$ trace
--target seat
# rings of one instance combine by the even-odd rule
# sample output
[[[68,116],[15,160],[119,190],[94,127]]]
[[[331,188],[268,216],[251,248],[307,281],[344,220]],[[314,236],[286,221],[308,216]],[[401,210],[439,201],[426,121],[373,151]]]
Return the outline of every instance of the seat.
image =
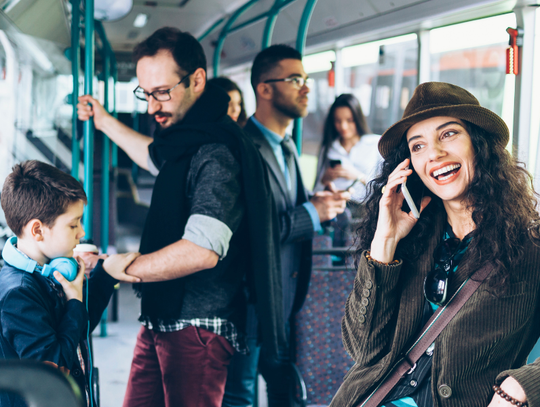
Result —
[[[327,262],[316,263],[313,268],[309,291],[302,309],[296,316],[293,335],[296,348],[295,352],[297,372],[296,396],[297,406],[328,406],[341,384],[346,373],[353,366],[353,361],[345,351],[342,343],[341,324],[346,300],[353,286],[355,273],[348,260],[344,266],[338,267],[329,266]],[[314,261],[317,256],[328,257],[317,253],[324,253],[338,249],[319,248],[320,244],[314,242]],[[342,256],[346,254],[346,249],[342,249]],[[305,394],[301,393],[305,388]]]
[[[0,392],[9,392],[17,394],[24,399],[28,407],[83,407],[85,404],[81,396],[80,391],[76,383],[70,378],[61,373],[58,369],[44,363],[31,360],[0,360]]]

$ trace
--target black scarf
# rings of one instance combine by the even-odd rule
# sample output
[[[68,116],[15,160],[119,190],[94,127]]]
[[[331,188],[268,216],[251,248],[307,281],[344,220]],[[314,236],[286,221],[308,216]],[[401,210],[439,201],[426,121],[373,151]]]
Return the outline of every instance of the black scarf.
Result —
[[[226,93],[219,88],[209,85],[181,122],[159,132],[149,147],[150,156],[160,169],[154,188],[151,205],[141,240],[140,252],[144,254],[156,251],[181,239],[190,213],[189,202],[185,194],[187,177],[192,157],[202,145],[212,143],[225,144],[240,163],[243,189],[248,223],[249,242],[245,242],[243,253],[250,258],[249,263],[257,294],[258,316],[262,332],[264,346],[271,356],[277,355],[277,348],[287,343],[282,312],[282,298],[279,250],[279,226],[265,165],[255,144],[226,114],[229,99]],[[138,289],[142,296],[142,317],[148,317],[154,324],[158,319],[166,323],[180,319],[185,280],[180,278],[172,281],[140,284]]]

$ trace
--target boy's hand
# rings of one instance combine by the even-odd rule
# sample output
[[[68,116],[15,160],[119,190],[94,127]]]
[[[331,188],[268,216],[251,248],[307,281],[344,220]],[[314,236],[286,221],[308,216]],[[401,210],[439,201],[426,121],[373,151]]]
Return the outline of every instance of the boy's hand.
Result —
[[[103,267],[107,273],[117,280],[127,282],[136,283],[141,281],[140,278],[125,274],[126,269],[141,253],[131,253],[119,254],[109,256],[103,263]]]
[[[75,258],[79,264],[79,268],[78,273],[75,279],[71,282],[64,278],[60,272],[54,271],[54,276],[58,282],[62,285],[64,292],[68,301],[72,299],[83,301],[83,285],[85,270],[85,263],[78,258]]]

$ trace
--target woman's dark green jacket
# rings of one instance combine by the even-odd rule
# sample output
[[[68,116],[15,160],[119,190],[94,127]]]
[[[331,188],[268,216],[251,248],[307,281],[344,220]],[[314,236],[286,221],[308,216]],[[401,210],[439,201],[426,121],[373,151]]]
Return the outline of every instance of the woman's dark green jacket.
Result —
[[[510,270],[509,284],[503,295],[496,296],[487,290],[487,281],[483,283],[439,336],[435,344],[432,373],[432,393],[435,407],[487,407],[493,395],[492,385],[501,383],[508,374],[515,378],[525,390],[530,407],[540,407],[540,359],[529,365],[525,365],[528,356],[540,336],[540,242],[527,238],[523,259]],[[345,315],[342,322],[343,340],[346,349],[356,363],[347,374],[342,385],[332,401],[331,407],[355,406],[363,400],[407,348],[420,328],[424,303],[423,279],[433,266],[433,254],[441,235],[444,219],[440,219],[425,253],[412,265],[401,261],[397,264],[385,266],[369,260],[362,254],[353,290],[348,298]],[[467,269],[467,252],[450,282],[451,294],[456,290],[472,271]]]

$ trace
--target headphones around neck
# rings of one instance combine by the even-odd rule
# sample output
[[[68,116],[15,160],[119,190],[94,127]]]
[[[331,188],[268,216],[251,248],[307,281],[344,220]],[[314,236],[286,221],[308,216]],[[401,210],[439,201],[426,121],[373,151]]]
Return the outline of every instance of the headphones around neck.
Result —
[[[78,272],[78,262],[73,258],[63,257],[55,258],[48,264],[41,266],[34,260],[27,257],[14,246],[17,242],[17,237],[13,236],[6,241],[2,253],[2,257],[7,263],[16,268],[30,273],[37,272],[47,278],[51,279],[58,284],[58,281],[54,278],[53,273],[55,271],[59,271],[61,275],[69,281],[73,281],[76,277]]]

